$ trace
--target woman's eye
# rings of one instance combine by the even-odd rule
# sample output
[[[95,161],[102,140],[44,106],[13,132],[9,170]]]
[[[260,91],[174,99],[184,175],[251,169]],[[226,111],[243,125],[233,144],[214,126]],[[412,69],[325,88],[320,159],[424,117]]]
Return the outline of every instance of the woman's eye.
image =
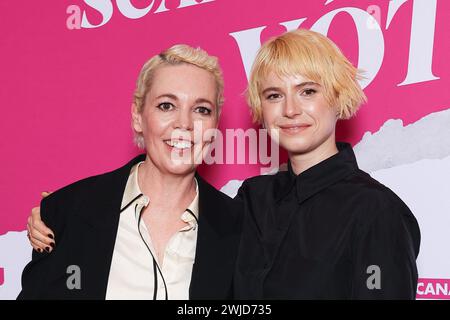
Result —
[[[210,108],[200,106],[195,109],[195,112],[205,115],[210,115],[211,113],[211,109],[208,109]]]
[[[277,93],[274,93],[269,95],[265,98],[268,100],[273,100],[278,99],[282,96],[281,95]]]
[[[317,91],[314,89],[305,89],[302,93],[302,95],[309,96],[310,96],[314,95]]]
[[[169,111],[173,109],[174,107],[175,106],[171,103],[166,102],[162,103],[161,103],[157,106],[160,110],[165,111]]]

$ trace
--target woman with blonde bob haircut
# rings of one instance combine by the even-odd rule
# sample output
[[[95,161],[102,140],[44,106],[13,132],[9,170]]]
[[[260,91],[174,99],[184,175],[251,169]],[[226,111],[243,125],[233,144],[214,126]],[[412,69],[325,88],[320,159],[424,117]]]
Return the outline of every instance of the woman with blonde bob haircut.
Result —
[[[406,205],[389,189],[358,168],[352,148],[348,143],[336,142],[335,137],[336,122],[353,116],[366,98],[358,83],[359,73],[330,39],[316,32],[300,29],[271,39],[260,48],[252,68],[247,94],[254,121],[260,122],[289,154],[288,171],[266,176],[255,177],[245,181],[239,190],[237,198],[244,203],[243,229],[238,254],[234,285],[236,298],[271,299],[414,299],[418,277],[416,263],[420,242],[420,231],[416,220]]]
[[[279,76],[294,75],[300,74],[322,85],[324,89],[324,94],[328,104],[337,110],[339,119],[349,119],[355,114],[362,103],[366,102],[366,97],[360,86],[356,80],[362,79],[361,72],[354,67],[342,53],[338,47],[326,37],[321,34],[303,29],[299,29],[267,42],[261,48],[254,62],[247,91],[247,99],[252,111],[254,121],[261,122],[262,118],[260,91],[261,85],[260,81],[265,78],[272,72]]]
[[[176,45],[151,58],[143,67],[138,78],[131,110],[132,126],[137,144],[145,150],[145,154],[136,157],[119,169],[76,182],[53,193],[42,200],[40,209],[34,208],[28,226],[30,242],[35,250],[32,261],[25,267],[22,277],[22,290],[18,299],[226,299],[231,297],[234,265],[239,237],[240,214],[236,202],[207,183],[196,173],[197,159],[203,156],[211,142],[205,132],[217,128],[223,99],[223,79],[217,59],[200,49],[182,45]],[[202,132],[194,133],[195,123]]]

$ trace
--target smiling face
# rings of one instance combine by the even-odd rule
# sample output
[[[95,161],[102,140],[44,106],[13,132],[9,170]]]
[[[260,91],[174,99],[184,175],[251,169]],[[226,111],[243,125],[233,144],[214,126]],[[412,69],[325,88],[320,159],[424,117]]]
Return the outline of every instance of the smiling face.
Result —
[[[154,72],[151,86],[145,98],[145,104],[140,113],[133,104],[132,114],[134,131],[142,133],[147,154],[147,161],[149,161],[163,173],[182,175],[192,173],[195,169],[211,140],[204,133],[208,130],[216,128],[218,123],[218,110],[215,104],[217,92],[216,83],[214,77],[210,72],[190,64],[183,63],[178,65],[164,65],[157,68]]]
[[[267,77],[261,80],[260,91],[261,106],[263,122],[272,138],[279,139],[279,143],[283,148],[287,150],[290,156],[310,154],[318,153],[323,155],[324,153],[331,152],[335,147],[335,128],[337,120],[337,113],[335,108],[331,107],[325,98],[325,93],[324,89],[321,85],[301,76],[284,76],[280,77],[274,73],[269,73]]]

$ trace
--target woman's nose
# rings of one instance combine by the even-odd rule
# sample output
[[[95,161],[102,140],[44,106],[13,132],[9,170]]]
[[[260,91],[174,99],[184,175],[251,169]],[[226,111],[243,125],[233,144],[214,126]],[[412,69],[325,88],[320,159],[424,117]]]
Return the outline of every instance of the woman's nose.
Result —
[[[193,128],[193,122],[192,115],[190,111],[191,110],[180,110],[180,111],[178,114],[175,125],[176,128],[186,130],[192,130]]]
[[[284,109],[284,115],[289,118],[295,117],[296,116],[302,114],[302,109],[301,102],[297,99],[296,99],[295,95],[287,95],[285,102]]]

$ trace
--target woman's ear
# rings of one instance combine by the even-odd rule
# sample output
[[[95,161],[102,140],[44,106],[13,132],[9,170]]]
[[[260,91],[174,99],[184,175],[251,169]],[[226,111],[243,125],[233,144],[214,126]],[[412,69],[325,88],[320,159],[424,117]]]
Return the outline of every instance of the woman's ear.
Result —
[[[136,132],[141,133],[142,133],[142,116],[138,109],[137,105],[134,102],[131,107],[132,125],[133,128]]]

